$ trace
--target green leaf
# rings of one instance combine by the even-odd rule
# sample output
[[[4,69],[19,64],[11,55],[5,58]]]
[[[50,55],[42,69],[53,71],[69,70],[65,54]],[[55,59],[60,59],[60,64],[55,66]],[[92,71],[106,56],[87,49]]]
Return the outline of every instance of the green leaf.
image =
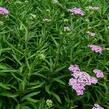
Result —
[[[3,96],[11,98],[15,98],[19,95],[17,94],[15,94],[7,92],[2,92],[1,94],[0,92],[0,96]]]
[[[65,85],[65,82],[64,82],[58,78],[54,78],[53,81],[55,81],[63,85]]]
[[[28,100],[32,97],[37,95],[41,92],[39,91],[37,92],[33,92],[26,95],[21,99],[22,101],[28,99]],[[32,99],[31,98],[31,100],[32,100]]]
[[[36,103],[40,100],[38,100],[31,98],[27,98],[26,100],[30,102]]]
[[[20,103],[19,105],[18,103],[15,109],[22,109],[20,107]]]
[[[61,103],[62,103],[60,97],[55,93],[53,92],[50,94],[54,96],[52,97],[55,97],[58,102]]]
[[[22,78],[21,80],[22,76],[15,72],[11,72],[11,74],[16,80],[21,81],[22,81]]]
[[[51,94],[51,91],[48,89],[51,87],[46,85],[45,87],[45,91],[49,94]]]
[[[9,91],[10,87],[9,88],[10,85],[2,83],[1,81],[0,83],[0,87],[4,89],[8,89]]]
[[[66,66],[63,66],[55,70],[55,72],[58,72],[64,69]]]
[[[45,88],[46,92],[56,98],[56,100],[60,103],[62,103],[60,97],[56,94],[48,89],[51,87],[49,86],[50,87],[46,86]]]
[[[39,88],[43,86],[45,82],[40,83],[40,82],[36,83],[30,83],[30,87],[27,89],[33,89],[31,90]]]

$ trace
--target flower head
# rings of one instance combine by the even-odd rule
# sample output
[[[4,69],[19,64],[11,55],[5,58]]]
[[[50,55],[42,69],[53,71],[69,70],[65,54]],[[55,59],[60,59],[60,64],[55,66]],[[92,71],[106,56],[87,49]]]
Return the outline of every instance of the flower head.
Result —
[[[109,50],[109,48],[104,48],[104,50]]]
[[[70,27],[66,26],[64,28],[65,33],[66,32],[71,31]]]
[[[97,34],[93,32],[87,31],[86,33],[90,36],[95,36]]]
[[[84,15],[84,11],[83,11],[79,8],[75,7],[76,8],[73,8],[67,10],[73,14],[77,14],[83,16]]]
[[[48,18],[44,18],[43,21],[46,22],[50,22],[52,20]]]
[[[92,51],[96,52],[97,53],[102,53],[103,49],[99,46],[91,44],[92,45],[88,45],[88,47],[90,47]]]
[[[53,105],[53,101],[51,99],[47,99],[46,102],[47,105],[50,109]]]
[[[91,109],[105,109],[102,107],[98,104],[94,104],[94,107]]]
[[[69,84],[72,88],[73,89],[76,91],[77,95],[83,95],[83,91],[85,90],[84,86],[80,83],[79,83],[77,79],[73,78],[72,77],[69,81]]]
[[[90,80],[92,84],[96,84],[98,81],[95,77],[91,77]]]
[[[88,9],[96,11],[97,11],[101,8],[97,7],[89,6]]]
[[[69,78],[69,84],[72,88],[72,89],[76,91],[77,95],[83,95],[84,94],[85,86],[93,84],[96,84],[97,83],[97,79],[96,78],[91,76],[87,73],[83,71],[80,71],[79,66],[75,64],[76,65],[70,65],[69,69],[72,73],[72,77],[73,76],[70,80]]]
[[[94,69],[93,71],[96,75],[97,78],[103,78],[104,76],[103,72],[102,71],[98,69]]]
[[[69,69],[68,67],[69,71],[71,71],[73,73],[75,73],[79,71],[80,71],[80,70],[79,66],[75,64],[76,65],[70,65]]]
[[[6,14],[9,14],[9,12],[6,8],[2,7],[0,7],[0,14],[4,14],[2,15]]]

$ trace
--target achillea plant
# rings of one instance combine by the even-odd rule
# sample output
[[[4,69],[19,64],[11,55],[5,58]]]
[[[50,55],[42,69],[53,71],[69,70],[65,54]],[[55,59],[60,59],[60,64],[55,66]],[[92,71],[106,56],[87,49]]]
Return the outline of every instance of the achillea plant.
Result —
[[[72,77],[73,76],[69,81],[69,84],[72,88],[73,89],[76,91],[77,95],[83,95],[84,94],[85,86],[95,84],[97,83],[97,79],[96,78],[91,76],[87,73],[83,71],[80,71],[79,67],[77,66],[79,65],[70,65],[69,69],[72,73]]]
[[[0,43],[0,109],[105,109],[109,108],[109,47],[109,33],[108,0],[44,0],[1,0],[0,3]],[[70,70],[70,74],[66,71],[68,71],[67,66],[71,63],[79,63],[74,65],[70,65],[69,70]],[[82,71],[78,65],[80,65],[84,70]],[[101,7],[92,7],[98,5]],[[75,95],[72,90],[77,93]],[[93,107],[94,102],[99,104],[95,104]],[[98,54],[104,53],[102,55],[98,55]],[[103,71],[99,70],[103,68]],[[88,37],[86,37],[86,33]],[[91,44],[88,46],[86,45]]]

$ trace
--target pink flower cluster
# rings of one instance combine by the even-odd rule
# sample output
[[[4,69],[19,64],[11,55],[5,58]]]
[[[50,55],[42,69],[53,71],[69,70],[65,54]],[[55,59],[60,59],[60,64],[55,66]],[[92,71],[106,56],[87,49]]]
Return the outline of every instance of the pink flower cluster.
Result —
[[[89,48],[91,48],[91,50],[97,53],[102,53],[103,50],[100,46],[91,44],[92,45],[88,45]]]
[[[83,16],[84,15],[84,11],[83,11],[79,8],[75,7],[76,8],[73,8],[67,10],[73,14],[77,14]]]
[[[6,8],[2,7],[0,7],[0,14],[4,14],[2,15],[6,14],[9,14],[9,12]]]
[[[70,65],[69,69],[68,67],[69,71],[71,71],[72,78],[69,79],[69,85],[73,88],[71,89],[75,90],[77,95],[82,95],[84,94],[85,86],[95,84],[98,82],[97,79],[98,78],[103,78],[104,76],[103,72],[102,71],[98,69],[94,69],[93,72],[95,73],[96,77],[96,78],[92,76],[91,76],[87,73],[83,71],[81,71],[78,65]],[[87,46],[92,50],[92,51],[96,53],[100,53],[101,54],[103,50],[106,50],[106,47],[105,49],[97,45],[91,44]],[[81,15],[81,16],[85,15],[85,12],[79,8],[75,7],[67,10],[73,14]],[[96,11],[100,9],[101,8],[97,7],[90,6],[89,5],[88,10],[91,10]],[[105,109],[102,107],[98,104],[94,104],[93,108],[91,109]],[[90,36],[95,36],[96,34],[96,33],[88,31],[86,33]],[[108,47],[107,50],[109,50]]]
[[[74,73],[81,71],[80,70],[79,66],[75,64],[76,65],[70,65],[69,69],[68,67],[69,71],[70,71]]]
[[[80,71],[80,69],[78,65],[70,65],[69,69],[72,73],[72,77],[73,76],[69,81],[69,84],[72,88],[73,89],[76,91],[77,95],[83,95],[84,94],[85,86],[93,84],[96,84],[97,83],[97,79],[96,78],[91,76],[87,73],[83,71]]]
[[[98,69],[94,69],[93,71],[96,75],[97,78],[103,78],[104,76],[103,72],[102,71]]]
[[[98,104],[94,104],[94,107],[91,109],[105,109],[102,107]]]

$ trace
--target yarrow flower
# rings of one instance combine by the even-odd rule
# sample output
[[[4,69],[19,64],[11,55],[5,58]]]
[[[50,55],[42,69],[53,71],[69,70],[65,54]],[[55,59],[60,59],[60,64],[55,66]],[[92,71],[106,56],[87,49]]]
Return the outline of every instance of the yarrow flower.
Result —
[[[46,22],[50,22],[51,20],[52,19],[44,18],[43,21]]]
[[[97,34],[93,32],[87,31],[86,33],[90,36],[95,36]]]
[[[46,102],[47,105],[50,109],[53,105],[53,101],[51,99],[47,99]]]
[[[97,11],[98,10],[101,8],[97,7],[89,6],[88,9]]]
[[[77,95],[83,95],[83,91],[85,90],[84,86],[79,83],[78,84],[78,80],[74,78],[72,78],[69,80],[69,84],[72,88],[73,89],[76,91]]]
[[[73,77],[69,80],[69,84],[72,88],[73,89],[76,91],[77,95],[83,95],[84,94],[85,86],[87,85],[96,84],[97,83],[97,79],[91,76],[87,73],[83,71],[80,71],[80,69],[78,65],[70,65],[69,69],[72,73],[72,75]]]
[[[64,28],[65,33],[66,32],[71,31],[70,27],[66,26]]]
[[[67,10],[73,14],[77,14],[83,16],[84,15],[84,11],[83,11],[79,8],[75,7],[76,8],[73,8]]]
[[[2,7],[0,7],[0,14],[4,14],[2,15],[6,14],[9,14],[9,12],[6,8]]]
[[[99,46],[91,44],[92,45],[88,45],[88,47],[90,47],[92,51],[96,52],[97,53],[102,53],[103,49]]]
[[[109,48],[104,48],[104,50],[109,50]]]
[[[98,104],[94,104],[94,107],[91,109],[105,109],[102,107]]]
[[[69,71],[70,71],[74,73],[79,72],[77,71],[81,71],[80,70],[79,66],[75,64],[76,65],[70,65],[69,69],[68,67]]]
[[[91,77],[91,82],[92,84],[96,84],[98,81],[95,77]]]
[[[98,69],[94,69],[93,71],[96,75],[97,78],[103,78],[104,76],[103,72],[102,71]]]

